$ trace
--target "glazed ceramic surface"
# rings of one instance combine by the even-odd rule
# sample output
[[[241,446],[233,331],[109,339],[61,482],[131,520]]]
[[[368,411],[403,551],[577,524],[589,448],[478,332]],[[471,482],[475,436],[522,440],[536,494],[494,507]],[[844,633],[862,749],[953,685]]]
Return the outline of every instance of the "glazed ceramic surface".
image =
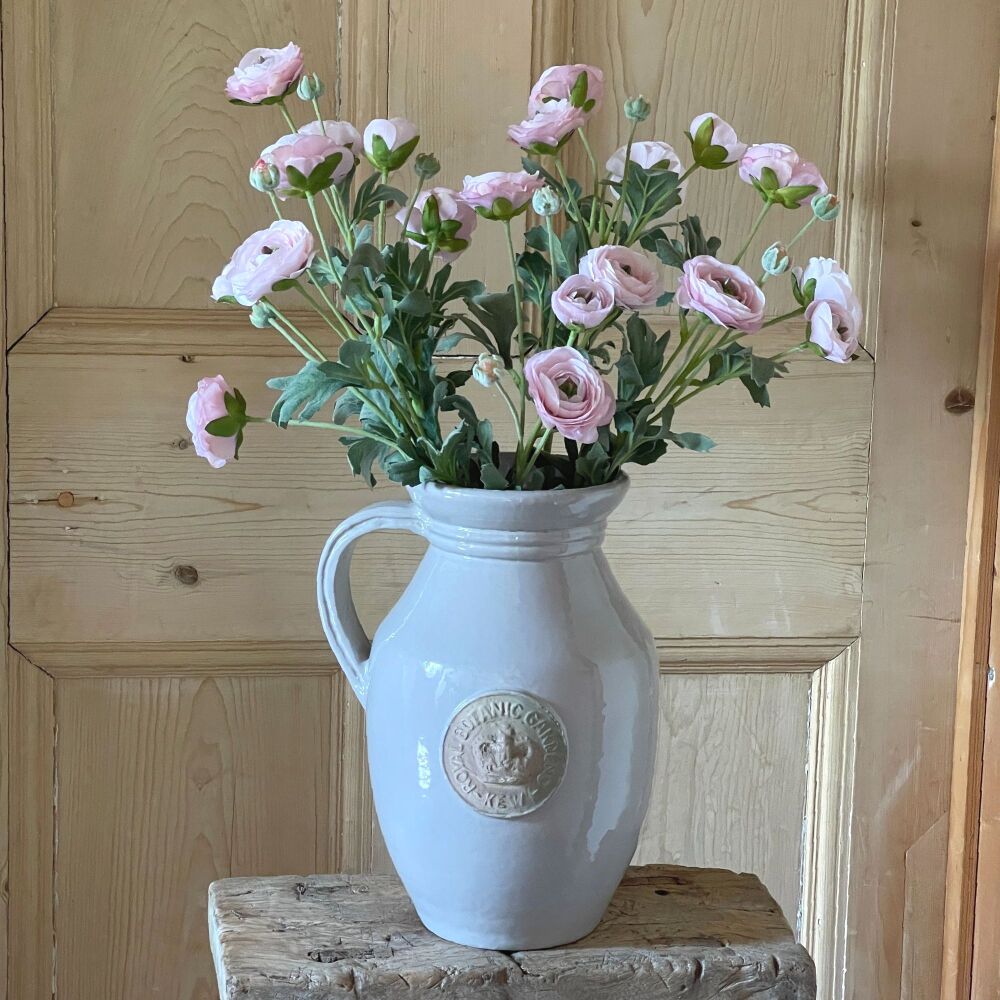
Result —
[[[624,477],[611,485],[586,489],[522,493],[461,489],[428,484],[410,489],[411,502],[375,503],[342,523],[331,535],[319,564],[318,598],[326,636],[367,712],[368,758],[376,808],[387,848],[422,920],[435,934],[466,945],[505,950],[545,948],[575,940],[596,926],[635,850],[650,791],[656,735],[657,665],[652,638],[618,586],[600,549],[607,518],[629,486]],[[370,642],[360,625],[349,590],[350,552],[360,535],[380,529],[404,529],[425,537],[429,547],[407,589]]]

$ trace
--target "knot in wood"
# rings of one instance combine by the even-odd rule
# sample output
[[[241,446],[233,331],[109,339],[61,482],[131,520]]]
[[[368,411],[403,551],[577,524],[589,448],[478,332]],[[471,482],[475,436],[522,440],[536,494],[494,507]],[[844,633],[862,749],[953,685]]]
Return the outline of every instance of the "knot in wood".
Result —
[[[197,570],[194,566],[188,565],[176,565],[173,570],[173,574],[180,583],[190,586],[195,585],[199,579],[199,575]]]
[[[975,396],[973,391],[966,387],[956,387],[947,394],[944,404],[946,411],[953,413],[963,413],[973,408],[975,403]]]

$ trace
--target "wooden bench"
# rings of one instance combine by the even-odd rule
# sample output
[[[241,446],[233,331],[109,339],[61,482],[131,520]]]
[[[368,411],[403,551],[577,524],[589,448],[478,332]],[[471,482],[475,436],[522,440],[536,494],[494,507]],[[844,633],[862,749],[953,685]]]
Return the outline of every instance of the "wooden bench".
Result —
[[[709,1000],[815,1000],[815,968],[805,949],[796,943],[779,907],[755,875],[653,864],[629,869],[598,929],[580,942],[550,950],[509,953],[479,950],[442,941],[423,927],[397,877],[385,875],[337,875],[300,877],[230,878],[213,883],[209,892],[209,919],[213,952],[222,1000],[386,1000],[433,997],[443,1000],[503,1000],[555,998],[617,1000]]]

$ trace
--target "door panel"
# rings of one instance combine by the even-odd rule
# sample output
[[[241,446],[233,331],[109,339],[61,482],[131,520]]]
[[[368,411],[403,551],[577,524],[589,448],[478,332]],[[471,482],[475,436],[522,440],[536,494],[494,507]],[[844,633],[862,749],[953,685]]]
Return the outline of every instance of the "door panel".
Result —
[[[819,230],[809,249],[839,255],[866,296],[869,353],[847,368],[807,360],[775,388],[773,410],[761,411],[734,389],[698,399],[685,419],[720,442],[712,456],[681,454],[639,472],[606,543],[617,576],[654,631],[661,657],[661,728],[654,797],[636,859],[729,866],[760,873],[817,959],[823,998],[931,996],[935,989],[942,836],[970,420],[943,409],[947,390],[972,381],[983,235],[977,212],[986,188],[1000,12],[984,0],[953,3],[945,30],[931,0],[748,3],[734,0],[371,2],[144,0],[3,0],[4,293],[9,385],[10,644],[6,674],[9,787],[9,1000],[127,1000],[147,994],[201,1000],[215,989],[203,923],[206,883],[223,874],[387,868],[364,769],[364,717],[324,644],[313,606],[313,565],[326,534],[373,495],[349,474],[339,445],[320,436],[269,431],[253,437],[239,463],[215,473],[193,456],[182,410],[196,378],[221,371],[245,388],[254,409],[268,405],[264,378],[297,367],[283,345],[207,299],[210,281],[241,237],[270,218],[244,176],[258,149],[284,130],[278,113],[230,107],[220,88],[244,49],[298,39],[329,88],[333,118],[408,113],[444,163],[440,183],[518,163],[502,127],[521,117],[529,83],[550,62],[593,61],[608,71],[608,108],[590,128],[594,145],[607,151],[623,137],[610,105],[643,91],[657,110],[647,134],[677,142],[695,112],[715,110],[756,141],[786,139],[819,164],[845,202],[841,221]],[[417,564],[420,544],[392,535],[365,542],[354,568],[361,617],[373,627]],[[694,179],[690,194],[709,230],[735,240],[757,208],[733,172]],[[506,283],[499,232],[483,222],[461,268]],[[787,213],[770,220],[760,242],[797,229]],[[798,331],[777,325],[761,341],[789,344]]]

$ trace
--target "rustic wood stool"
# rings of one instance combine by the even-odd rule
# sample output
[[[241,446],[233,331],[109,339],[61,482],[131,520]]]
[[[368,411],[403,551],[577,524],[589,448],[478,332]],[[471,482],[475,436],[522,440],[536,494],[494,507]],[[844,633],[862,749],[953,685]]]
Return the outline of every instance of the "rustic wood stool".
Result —
[[[225,879],[214,883],[209,890],[209,921],[222,1000],[330,1000],[349,997],[367,1000],[431,997],[453,1000],[504,1000],[556,998],[616,1000],[704,1000],[724,997],[728,1000],[816,1000],[815,968],[806,950],[795,942],[778,906],[756,876],[719,870],[652,865],[629,869],[601,924],[587,937],[571,945],[542,951],[507,953],[474,949],[440,940],[423,927],[398,879],[387,875],[346,875]]]

